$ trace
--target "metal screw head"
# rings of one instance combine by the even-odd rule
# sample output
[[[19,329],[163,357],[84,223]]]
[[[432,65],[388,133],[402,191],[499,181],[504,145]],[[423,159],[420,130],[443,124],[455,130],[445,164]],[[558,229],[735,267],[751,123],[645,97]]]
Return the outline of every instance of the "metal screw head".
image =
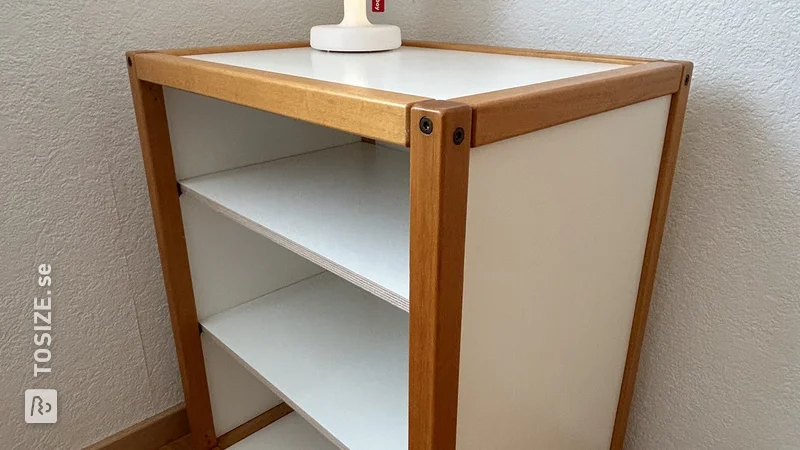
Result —
[[[464,140],[465,136],[465,132],[463,128],[460,127],[455,130],[453,137],[453,140],[456,145],[460,145]]]
[[[433,131],[433,123],[432,121],[429,117],[425,116],[421,118],[419,125],[421,132],[427,135],[430,135]]]
[[[688,85],[690,81],[690,76],[688,73],[685,77],[684,84],[685,86],[689,86]]]

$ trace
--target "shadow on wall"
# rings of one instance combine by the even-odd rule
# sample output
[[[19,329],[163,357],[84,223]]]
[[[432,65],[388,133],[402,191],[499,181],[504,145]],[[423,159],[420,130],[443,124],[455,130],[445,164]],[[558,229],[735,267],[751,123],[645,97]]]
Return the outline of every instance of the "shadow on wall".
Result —
[[[778,405],[798,404],[800,394],[791,388],[799,372],[800,351],[796,344],[800,331],[800,298],[796,289],[800,263],[795,254],[798,247],[797,232],[780,225],[800,222],[796,176],[797,156],[786,152],[786,136],[776,124],[775,106],[734,83],[705,85],[702,78],[702,62],[696,62],[694,85],[691,92],[659,268],[628,434],[625,448],[638,449],[658,448],[667,433],[675,448],[717,448],[725,442],[739,442],[742,448],[791,448],[791,436],[798,436],[791,422],[792,414],[769,414]],[[728,436],[719,436],[719,430],[727,430]]]

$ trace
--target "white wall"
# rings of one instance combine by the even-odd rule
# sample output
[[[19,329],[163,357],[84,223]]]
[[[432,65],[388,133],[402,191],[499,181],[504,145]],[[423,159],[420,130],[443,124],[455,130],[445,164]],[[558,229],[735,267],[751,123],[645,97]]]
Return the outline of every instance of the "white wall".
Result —
[[[257,0],[223,1],[191,0],[174,1],[142,0],[137,1],[13,0],[0,4],[0,198],[4,204],[0,216],[0,425],[0,441],[6,449],[78,449],[178,403],[182,398],[129,89],[124,54],[125,50],[303,39],[313,24],[333,21],[341,14],[338,2]],[[37,264],[51,263],[54,275],[54,373],[33,379],[33,297],[40,294],[34,282]],[[59,423],[55,425],[25,425],[23,415],[23,390],[38,387],[59,389]]]
[[[627,443],[628,449],[800,449],[800,86],[800,3],[795,0],[667,1],[524,0],[492,2],[483,0],[390,0],[384,21],[400,24],[409,38],[683,59],[695,62],[694,78],[656,288]]]
[[[17,0],[4,2],[0,8],[0,192],[3,203],[0,223],[0,440],[20,449],[77,449],[179,402],[181,396],[122,52],[131,49],[302,39],[312,24],[332,21],[338,14],[338,1],[136,1]],[[391,0],[383,20],[403,25],[406,37],[688,59],[696,63],[694,83],[628,442],[630,449],[786,449],[800,446],[800,169],[800,87],[800,7],[795,0],[659,1],[630,0],[617,2],[573,1]],[[34,269],[41,261],[54,265],[55,318],[54,375],[35,381],[32,375],[32,297],[37,294]],[[22,416],[23,390],[34,386],[59,388],[60,414],[58,425],[25,426]]]

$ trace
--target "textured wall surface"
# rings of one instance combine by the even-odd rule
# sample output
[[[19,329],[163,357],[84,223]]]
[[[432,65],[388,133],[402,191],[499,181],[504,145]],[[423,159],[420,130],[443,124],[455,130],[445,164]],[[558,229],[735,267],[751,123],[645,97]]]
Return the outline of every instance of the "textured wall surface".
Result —
[[[790,0],[672,1],[625,0],[618,2],[572,1],[392,0],[383,20],[401,25],[407,37],[503,45],[690,59],[697,67],[627,447],[631,449],[792,449],[800,447],[800,133],[800,65],[800,5]],[[0,193],[5,205],[0,217],[0,382],[0,440],[15,449],[77,449],[176,404],[181,395],[122,52],[131,49],[282,40],[304,38],[311,24],[331,22],[341,8],[335,0],[207,2],[33,0],[3,2],[0,9]],[[33,379],[32,297],[39,294],[34,271],[39,263],[52,263],[54,276],[54,374]],[[58,425],[25,426],[22,414],[24,388],[49,387],[60,389]]]
[[[231,2],[142,0],[138,1],[14,0],[0,4],[0,196],[3,202],[0,225],[0,438],[4,448],[76,450],[180,402],[182,396],[132,108],[123,52],[136,49],[304,39],[313,24],[330,22],[342,14],[338,2],[257,0]],[[36,287],[36,266],[42,263],[52,264],[54,317],[53,374],[33,378],[33,297],[42,291]],[[25,425],[23,414],[23,390],[37,387],[59,389],[59,423],[55,425]]]
[[[607,3],[590,0],[485,1],[481,0],[389,0],[384,20],[401,25],[408,38],[684,59],[695,62],[693,84],[657,282],[627,442],[628,449],[800,449],[800,86],[800,3],[795,0],[668,1],[628,0]]]

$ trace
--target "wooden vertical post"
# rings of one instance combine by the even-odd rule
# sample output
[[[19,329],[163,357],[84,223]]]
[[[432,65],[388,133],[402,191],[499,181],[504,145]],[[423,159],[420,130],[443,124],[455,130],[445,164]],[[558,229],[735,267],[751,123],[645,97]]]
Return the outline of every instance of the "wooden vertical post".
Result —
[[[467,196],[472,109],[464,104],[441,101],[426,101],[415,105],[411,110],[410,241],[410,311],[409,450],[455,450],[456,440],[460,344]]]
[[[129,52],[126,56],[146,176],[156,232],[178,359],[182,380],[189,427],[197,450],[207,450],[215,448],[217,444],[212,415],[192,285],[169,132],[162,86],[138,79],[136,72],[134,52]]]
[[[610,448],[614,450],[623,449],[629,414],[634,392],[639,363],[654,284],[675,169],[688,97],[693,66],[691,62],[682,62],[683,68],[680,87],[672,96],[664,143],[644,257],[628,350]]]

